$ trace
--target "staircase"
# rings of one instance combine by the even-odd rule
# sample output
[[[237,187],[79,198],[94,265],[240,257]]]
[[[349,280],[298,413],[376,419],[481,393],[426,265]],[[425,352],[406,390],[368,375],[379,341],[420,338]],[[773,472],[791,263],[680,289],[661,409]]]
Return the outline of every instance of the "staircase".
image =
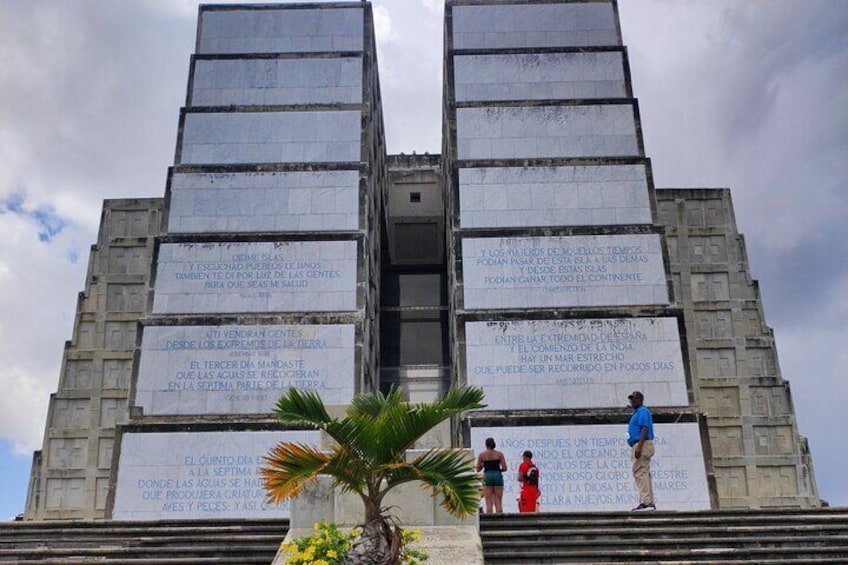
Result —
[[[750,510],[728,511],[615,513],[557,513],[490,515],[481,516],[480,528],[486,564],[500,564],[619,563],[694,565],[721,565],[848,564],[848,508],[810,510]]]
[[[18,522],[0,523],[0,565],[22,564],[39,565],[95,564],[100,565],[197,565],[223,564],[242,565],[255,564],[270,565],[288,529],[288,520],[216,520],[212,521],[144,521],[60,522]]]

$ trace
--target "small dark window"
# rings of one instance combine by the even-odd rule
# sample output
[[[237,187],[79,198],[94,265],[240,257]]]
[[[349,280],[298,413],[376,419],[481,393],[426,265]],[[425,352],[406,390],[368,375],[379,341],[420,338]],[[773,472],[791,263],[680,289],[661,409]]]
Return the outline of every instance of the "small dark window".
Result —
[[[415,203],[420,203],[421,201],[421,193],[419,192],[411,192],[410,195],[410,202]]]

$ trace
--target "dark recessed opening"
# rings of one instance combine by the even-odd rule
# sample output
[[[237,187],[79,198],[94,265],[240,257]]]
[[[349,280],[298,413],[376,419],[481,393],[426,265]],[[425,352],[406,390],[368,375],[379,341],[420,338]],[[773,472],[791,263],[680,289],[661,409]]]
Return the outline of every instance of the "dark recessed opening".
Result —
[[[410,202],[415,203],[420,203],[421,201],[421,193],[419,192],[411,192],[410,195]]]

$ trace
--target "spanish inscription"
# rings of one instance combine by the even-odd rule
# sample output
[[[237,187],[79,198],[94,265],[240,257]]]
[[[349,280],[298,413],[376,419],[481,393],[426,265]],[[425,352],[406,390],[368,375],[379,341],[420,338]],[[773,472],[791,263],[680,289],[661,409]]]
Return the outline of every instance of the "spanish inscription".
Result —
[[[483,322],[466,322],[467,379],[469,383],[485,388],[488,409],[529,409],[619,407],[631,390],[640,389],[651,399],[652,405],[686,405],[688,401],[677,318],[656,318],[552,320]]]
[[[270,413],[277,399],[289,388],[316,391],[328,405],[349,403],[354,391],[354,325],[227,325],[222,326],[149,326],[144,329],[135,403],[149,415]]]
[[[465,307],[469,309],[486,309],[573,306],[611,306],[653,304],[667,304],[669,300],[659,234],[638,235],[530,237],[502,238],[467,238],[462,241],[463,276]]]

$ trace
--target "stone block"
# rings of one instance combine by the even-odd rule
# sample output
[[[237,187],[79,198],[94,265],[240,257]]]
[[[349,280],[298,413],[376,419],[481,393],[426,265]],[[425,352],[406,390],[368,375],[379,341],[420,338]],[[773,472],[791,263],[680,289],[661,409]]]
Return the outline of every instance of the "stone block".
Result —
[[[630,104],[617,105],[569,106],[522,106],[474,108],[458,108],[456,112],[458,159],[501,159],[575,157],[640,156],[636,132],[634,109]]]
[[[716,479],[717,491],[720,499],[744,498],[749,496],[747,470],[742,466],[736,467],[715,467],[714,471]]]

